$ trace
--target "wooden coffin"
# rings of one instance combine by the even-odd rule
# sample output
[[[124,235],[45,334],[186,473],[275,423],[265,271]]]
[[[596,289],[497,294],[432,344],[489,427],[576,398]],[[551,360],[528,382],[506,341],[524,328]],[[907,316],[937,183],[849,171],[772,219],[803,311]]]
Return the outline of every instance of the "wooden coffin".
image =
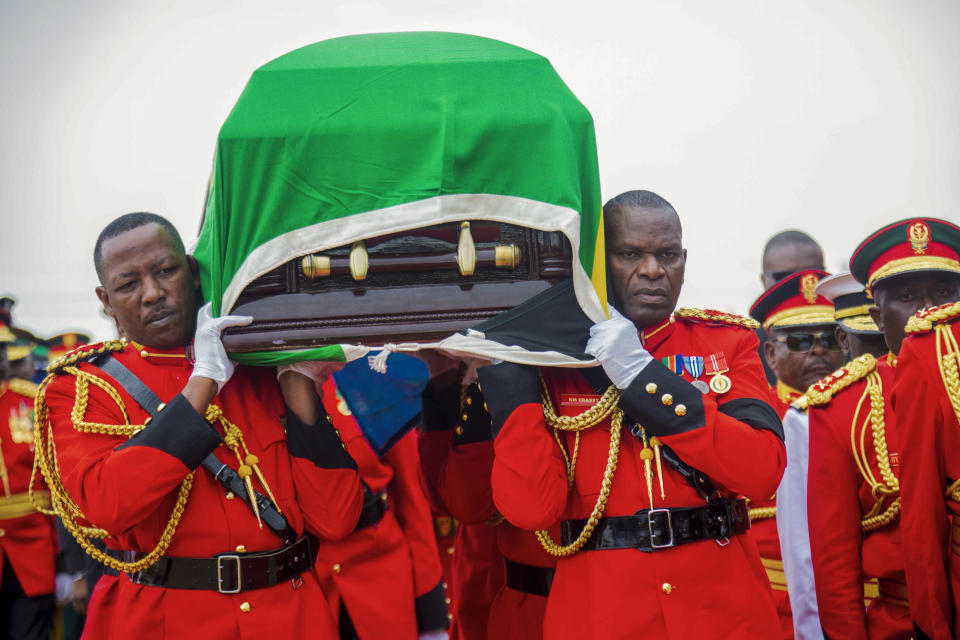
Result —
[[[247,285],[231,313],[254,316],[252,325],[228,330],[223,337],[226,350],[235,353],[300,349],[341,343],[378,346],[388,342],[425,342],[439,340],[514,307],[561,280],[570,278],[572,253],[568,240],[560,232],[543,232],[506,223],[471,221],[427,227],[408,232],[377,237],[309,256],[294,259]]]

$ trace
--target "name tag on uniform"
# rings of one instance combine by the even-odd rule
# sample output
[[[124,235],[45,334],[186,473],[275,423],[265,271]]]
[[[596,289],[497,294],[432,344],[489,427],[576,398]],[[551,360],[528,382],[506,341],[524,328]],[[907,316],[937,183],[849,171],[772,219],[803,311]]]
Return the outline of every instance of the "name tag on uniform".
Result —
[[[587,407],[591,407],[600,401],[601,396],[592,394],[577,394],[565,393],[560,395],[560,402],[561,406],[570,407],[576,406]]]
[[[896,452],[891,452],[888,454],[890,465],[893,466],[900,466],[900,454]]]

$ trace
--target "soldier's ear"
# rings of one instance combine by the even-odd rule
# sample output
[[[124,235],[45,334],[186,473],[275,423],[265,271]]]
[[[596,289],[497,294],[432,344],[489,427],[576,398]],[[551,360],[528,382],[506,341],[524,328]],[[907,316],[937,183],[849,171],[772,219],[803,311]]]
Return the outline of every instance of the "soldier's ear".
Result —
[[[840,345],[843,353],[846,358],[850,358],[851,356],[850,348],[847,331],[842,326],[838,325],[835,329],[835,338]]]
[[[777,370],[775,354],[776,350],[776,343],[771,339],[763,343],[763,355],[768,365],[779,378],[779,374]]]
[[[109,295],[105,287],[99,285],[94,289],[97,297],[103,306],[105,312],[111,317],[115,317],[109,301]]]
[[[195,289],[200,289],[199,266],[193,255],[186,255],[187,262],[191,272],[193,279]]]

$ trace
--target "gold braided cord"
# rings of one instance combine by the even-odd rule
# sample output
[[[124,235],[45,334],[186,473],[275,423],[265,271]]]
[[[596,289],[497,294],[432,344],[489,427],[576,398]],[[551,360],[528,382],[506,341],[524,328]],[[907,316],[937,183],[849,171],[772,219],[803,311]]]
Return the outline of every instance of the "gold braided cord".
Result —
[[[861,521],[861,526],[864,532],[869,532],[884,527],[893,521],[896,517],[900,510],[901,503],[901,499],[898,495],[883,513],[868,517],[864,517]]]
[[[808,406],[817,406],[829,403],[833,396],[863,378],[876,369],[876,358],[870,354],[863,354],[828,376],[815,383],[808,388],[805,394]]]
[[[609,498],[611,486],[618,461],[623,413],[620,409],[616,409],[611,417],[610,441],[607,462],[603,475],[600,492],[595,505],[583,529],[575,540],[567,545],[561,545],[554,542],[547,530],[539,530],[535,532],[537,537],[545,551],[549,554],[558,557],[567,557],[577,553],[590,538],[604,511]]]
[[[546,423],[553,428],[554,437],[560,447],[566,465],[568,488],[572,488],[580,439],[580,432],[598,425],[609,415],[610,419],[610,440],[607,463],[603,474],[600,493],[586,524],[576,539],[568,545],[557,544],[551,538],[547,530],[536,530],[536,535],[546,553],[558,557],[566,557],[577,553],[591,536],[606,507],[619,456],[623,412],[616,405],[623,393],[614,386],[610,386],[595,405],[576,416],[557,416],[545,382],[541,376],[543,414]],[[560,431],[571,431],[575,433],[574,452],[569,457],[560,437]]]
[[[750,508],[748,511],[751,522],[753,522],[764,519],[774,518],[776,515],[776,506],[771,507],[762,507]]]
[[[693,308],[679,308],[674,311],[674,317],[679,319],[696,320],[733,326],[754,330],[760,328],[760,324],[755,319],[710,309],[704,310]]]
[[[50,363],[46,368],[47,373],[59,373],[63,367],[75,365],[79,362],[84,361],[93,356],[107,352],[120,351],[124,349],[127,344],[122,340],[108,340],[98,345],[86,345],[66,354]]]
[[[885,411],[882,381],[877,371],[872,371],[866,377],[866,387],[857,404],[851,426],[851,446],[854,459],[862,476],[870,488],[874,501],[873,507],[861,520],[861,525],[864,531],[871,531],[890,524],[899,513],[900,501],[899,493],[900,489],[899,482],[891,468],[885,433]],[[872,442],[881,478],[879,481],[870,467],[866,443],[867,424],[869,424],[872,437]],[[869,410],[862,421],[860,417],[865,401],[869,401]],[[897,496],[882,513],[884,499]]]
[[[957,420],[960,422],[960,347],[949,325],[937,325],[935,332],[937,361],[945,390]]]
[[[914,333],[927,332],[932,330],[935,324],[960,317],[960,301],[922,310],[911,317],[907,323],[905,329],[906,333]]]
[[[70,420],[78,432],[130,437],[143,429],[144,425],[130,424],[126,409],[117,390],[107,382],[73,366],[83,358],[108,350],[120,350],[122,343],[113,340],[113,344],[90,350],[75,352],[57,361],[38,389],[35,404],[35,422],[34,426],[35,452],[34,466],[31,475],[31,500],[38,506],[32,488],[38,469],[49,489],[52,509],[43,512],[60,517],[64,525],[85,552],[100,563],[122,572],[138,572],[154,564],[168,549],[181,520],[193,483],[194,473],[188,474],[182,482],[171,514],[155,548],[142,558],[132,562],[124,562],[110,556],[95,547],[89,538],[109,537],[109,533],[101,528],[81,524],[81,520],[89,521],[71,497],[62,483],[55,445],[45,397],[46,388],[58,374],[73,375],[76,379],[75,387],[76,397]],[[87,422],[85,416],[89,401],[89,388],[91,384],[103,390],[120,408],[125,424],[115,425]]]

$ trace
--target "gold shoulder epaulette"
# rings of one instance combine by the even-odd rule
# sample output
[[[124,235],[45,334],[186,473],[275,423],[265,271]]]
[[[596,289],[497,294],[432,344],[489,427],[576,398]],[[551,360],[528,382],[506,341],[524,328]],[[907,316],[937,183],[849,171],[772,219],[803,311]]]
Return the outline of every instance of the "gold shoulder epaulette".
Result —
[[[38,388],[37,384],[30,381],[18,378],[13,378],[8,381],[8,388],[15,393],[31,398],[35,397]]]
[[[75,365],[79,362],[84,361],[94,356],[107,352],[113,352],[122,350],[125,346],[124,342],[120,340],[108,340],[103,342],[83,345],[69,352],[63,356],[52,362],[47,366],[46,371],[51,374],[62,372],[63,368]]]
[[[907,323],[905,329],[907,334],[930,332],[937,324],[947,324],[960,319],[960,301],[951,303],[922,310],[915,314]]]
[[[674,317],[681,320],[731,326],[747,329],[754,330],[759,328],[760,324],[751,318],[746,317],[715,310],[707,309],[681,308],[675,310]]]
[[[877,363],[876,358],[870,354],[864,354],[855,359],[828,376],[811,385],[803,397],[808,407],[823,405],[829,403],[833,397],[846,388],[867,376],[876,369]]]

